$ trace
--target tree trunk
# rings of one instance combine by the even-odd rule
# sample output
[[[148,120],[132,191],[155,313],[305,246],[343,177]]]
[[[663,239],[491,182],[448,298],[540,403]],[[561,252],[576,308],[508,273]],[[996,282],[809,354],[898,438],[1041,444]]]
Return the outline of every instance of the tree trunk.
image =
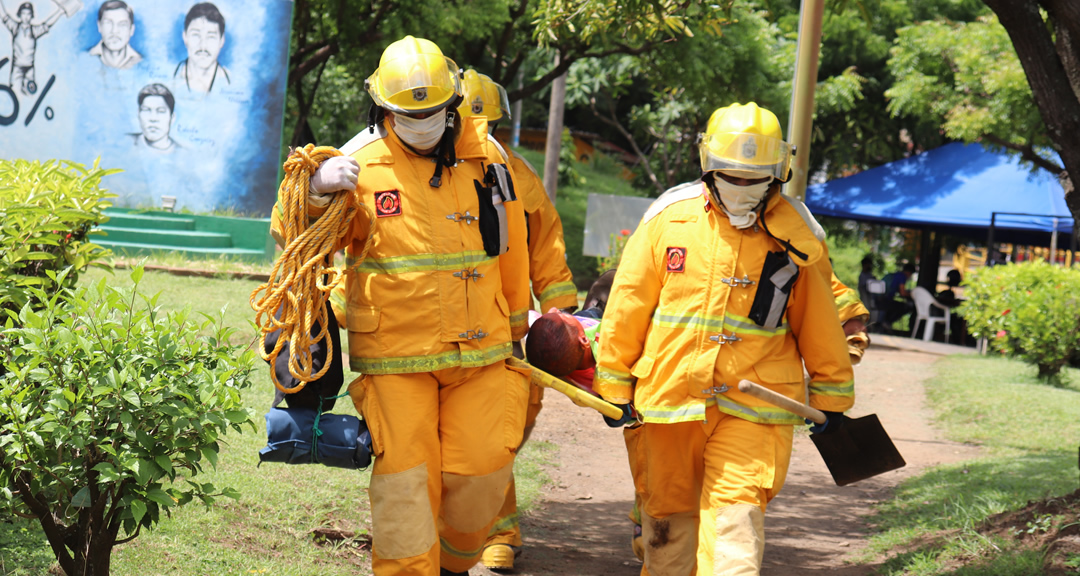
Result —
[[[1074,179],[1080,176],[1080,102],[1074,92],[1064,65],[1057,51],[1049,30],[1041,15],[1039,2],[1035,0],[983,0],[997,15],[1010,37],[1026,75],[1041,116],[1065,168],[1059,177],[1065,190],[1065,200],[1074,218],[1080,219],[1080,195],[1075,190]],[[1074,15],[1074,11],[1063,10],[1056,13],[1067,19]],[[1068,20],[1061,23],[1072,29],[1077,23]],[[1044,0],[1053,6],[1059,4],[1053,0]]]
[[[565,88],[566,76],[565,72],[552,83],[547,132],[543,181],[546,191],[552,203],[556,203],[556,196],[558,181],[558,168],[561,145],[565,104]],[[559,57],[556,55],[556,67],[559,67]]]

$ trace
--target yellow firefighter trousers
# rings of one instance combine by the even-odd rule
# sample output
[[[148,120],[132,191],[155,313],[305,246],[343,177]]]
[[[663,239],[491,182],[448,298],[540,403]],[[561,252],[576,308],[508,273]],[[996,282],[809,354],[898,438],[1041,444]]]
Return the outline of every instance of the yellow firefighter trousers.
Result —
[[[759,573],[764,546],[764,513],[767,503],[780,491],[786,476],[792,448],[792,426],[759,424],[721,413],[713,404],[706,411],[706,420],[667,424],[645,423],[640,429],[638,442],[643,444],[646,467],[640,474],[643,484],[641,517],[645,547],[645,562],[641,574],[655,576],[716,576],[755,575]]]
[[[429,373],[382,375],[367,375],[350,385],[350,395],[370,428],[376,457],[369,487],[373,529],[372,567],[374,575],[439,575],[440,566],[454,572],[465,572],[477,562],[510,480],[514,456],[521,441],[530,385],[528,375],[499,362],[481,368],[451,368]]]
[[[488,537],[485,547],[500,544],[504,544],[519,548],[522,544],[522,540],[516,503],[516,489],[514,479],[512,475],[506,491],[501,509]],[[527,410],[522,445],[526,442],[534,427],[538,415],[542,408],[544,388],[534,385],[530,385],[530,395]]]

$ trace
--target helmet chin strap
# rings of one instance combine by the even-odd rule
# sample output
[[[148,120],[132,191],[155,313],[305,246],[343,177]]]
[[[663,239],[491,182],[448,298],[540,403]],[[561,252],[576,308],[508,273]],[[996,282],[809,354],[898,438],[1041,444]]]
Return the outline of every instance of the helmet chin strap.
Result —
[[[429,181],[429,185],[436,188],[441,187],[441,181],[443,169],[453,167],[457,164],[455,144],[455,122],[457,115],[456,111],[463,98],[461,95],[457,95],[448,105],[446,117],[446,126],[442,137],[436,149],[435,169],[432,177]]]

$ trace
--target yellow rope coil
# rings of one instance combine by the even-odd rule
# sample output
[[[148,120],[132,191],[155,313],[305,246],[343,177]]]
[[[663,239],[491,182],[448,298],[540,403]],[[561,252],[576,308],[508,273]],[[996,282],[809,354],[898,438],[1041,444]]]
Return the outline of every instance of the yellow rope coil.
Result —
[[[250,303],[256,314],[255,322],[259,329],[259,353],[271,366],[271,378],[278,390],[284,393],[300,392],[307,383],[321,378],[329,368],[335,351],[328,330],[328,315],[325,303],[333,289],[345,280],[343,271],[333,266],[333,253],[338,241],[345,235],[358,208],[363,210],[369,219],[369,233],[362,252],[354,256],[357,262],[362,261],[372,245],[376,219],[370,208],[357,200],[352,202],[351,193],[337,193],[332,199],[325,213],[309,225],[307,205],[311,177],[323,161],[342,154],[336,148],[310,145],[294,150],[284,164],[285,178],[280,187],[278,200],[282,213],[284,249],[275,261],[268,281],[251,292]],[[289,372],[300,382],[296,387],[285,389],[277,379],[273,366],[286,341],[289,345]],[[310,350],[312,343],[324,339],[327,343],[327,357],[321,370],[313,374],[313,360]],[[277,330],[281,332],[273,350],[266,354],[265,343],[267,335]],[[311,330],[316,321],[320,327],[319,333],[312,338]],[[280,318],[275,318],[275,313],[280,309]]]

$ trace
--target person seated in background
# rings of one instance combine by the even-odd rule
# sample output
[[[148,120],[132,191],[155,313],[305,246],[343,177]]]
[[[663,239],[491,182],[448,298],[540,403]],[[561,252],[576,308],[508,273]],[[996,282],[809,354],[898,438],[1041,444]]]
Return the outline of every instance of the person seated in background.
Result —
[[[958,298],[954,290],[962,281],[962,276],[959,270],[954,269],[947,272],[947,288],[936,295],[936,300],[941,304],[951,309],[960,305],[964,300]],[[952,313],[950,317],[950,343],[962,345],[968,345],[967,328],[966,322],[960,314]],[[931,306],[930,312],[932,316],[942,316],[944,311]]]
[[[870,293],[867,286],[868,282],[877,279],[873,272],[873,259],[872,255],[868,254],[861,260],[861,271],[858,279],[858,283],[857,287],[860,298],[866,304],[872,304],[877,308],[877,303],[872,300],[874,295]]]
[[[885,305],[885,324],[890,327],[896,321],[913,312],[914,308],[908,283],[917,270],[913,263],[906,263],[901,270],[886,275],[883,279],[886,283],[886,291],[883,298]]]
[[[937,294],[936,298],[938,302],[950,308],[954,308],[962,302],[955,294],[954,289],[959,286],[962,280],[962,276],[959,270],[954,269],[947,272],[947,283],[948,287],[944,290]]]

